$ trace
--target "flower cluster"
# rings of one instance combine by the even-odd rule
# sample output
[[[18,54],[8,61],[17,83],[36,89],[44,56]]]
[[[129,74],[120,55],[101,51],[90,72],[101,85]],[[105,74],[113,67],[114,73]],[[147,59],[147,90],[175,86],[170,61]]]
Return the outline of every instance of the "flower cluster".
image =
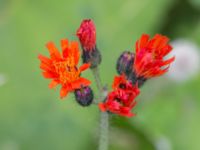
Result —
[[[104,103],[100,103],[99,106],[100,110],[104,111],[108,111],[119,115],[124,116],[130,117],[135,115],[130,110],[135,106],[136,102],[135,99],[140,92],[141,91],[137,88],[144,84],[145,81],[153,77],[159,76],[167,72],[169,68],[169,64],[174,61],[175,57],[170,58],[166,60],[163,58],[173,49],[168,43],[169,39],[165,36],[157,34],[151,39],[148,34],[143,34],[140,39],[136,43],[136,50],[135,55],[133,52],[125,51],[122,53],[118,59],[116,68],[120,76],[115,78],[114,82],[113,91],[109,93]]]
[[[169,39],[165,36],[158,34],[156,34],[151,40],[149,35],[143,34],[140,39],[136,41],[135,48],[135,52],[125,51],[121,54],[117,61],[117,65],[116,68],[119,76],[115,76],[112,87],[112,91],[110,91],[104,100],[99,103],[99,107],[101,111],[105,112],[109,112],[113,114],[117,114],[122,116],[131,117],[135,115],[132,110],[136,104],[136,98],[140,92],[139,86],[140,88],[148,79],[162,75],[168,71],[170,65],[175,59],[175,57],[165,59],[165,56],[173,49],[168,43]],[[61,54],[52,41],[46,44],[50,54],[50,58],[42,55],[37,56],[41,62],[40,67],[42,71],[43,76],[46,78],[52,79],[51,83],[49,84],[49,88],[53,88],[61,84],[60,97],[63,98],[70,92],[74,92],[75,98],[78,103],[82,106],[87,106],[91,104],[93,100],[93,92],[90,86],[90,81],[87,79],[82,77],[81,73],[89,68],[95,70],[101,62],[101,56],[100,52],[97,47],[96,42],[96,29],[94,24],[91,19],[84,19],[76,32],[82,48],[82,59],[83,63],[79,68],[77,66],[79,62],[80,52],[78,42],[74,41],[70,42],[67,39],[61,40],[62,53]]]
[[[126,79],[125,75],[120,75],[122,76],[115,76],[112,88],[113,86],[113,91],[110,92],[107,97],[105,102],[99,104],[99,107],[101,111],[108,111],[112,113],[118,114],[122,116],[124,116],[131,117],[135,115],[131,111],[132,109],[136,104],[135,98],[140,92],[136,84],[134,87],[131,82],[127,80]]]
[[[119,74],[124,73],[126,74],[127,78],[131,80],[133,84],[138,83],[139,87],[148,79],[155,77],[160,76],[167,72],[169,68],[169,66],[175,59],[175,57],[170,58],[164,61],[164,57],[172,50],[172,48],[168,43],[169,39],[165,36],[158,34],[156,34],[151,40],[149,35],[145,34],[143,34],[140,39],[136,42],[135,47],[136,51],[135,54],[132,52],[126,51],[122,53],[118,60],[117,66],[117,70]]]

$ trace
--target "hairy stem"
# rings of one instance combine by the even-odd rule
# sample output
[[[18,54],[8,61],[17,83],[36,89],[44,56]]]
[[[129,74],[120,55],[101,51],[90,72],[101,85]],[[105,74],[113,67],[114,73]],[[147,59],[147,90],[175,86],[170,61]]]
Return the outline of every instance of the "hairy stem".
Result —
[[[99,129],[100,127],[99,136],[99,143],[98,150],[108,150],[108,143],[109,127],[109,114],[106,112],[100,112],[100,124]],[[99,95],[99,101],[103,101],[104,100],[103,89],[103,88],[100,77],[98,67],[94,68],[92,70],[96,83],[97,89],[98,87]]]
[[[109,126],[109,114],[106,112],[101,112],[100,115],[100,130],[99,141],[99,145],[98,150],[108,150],[108,142]]]
[[[103,88],[101,80],[99,73],[99,71],[98,67],[91,69],[94,77],[95,79],[96,85],[99,91],[99,98],[101,98]]]

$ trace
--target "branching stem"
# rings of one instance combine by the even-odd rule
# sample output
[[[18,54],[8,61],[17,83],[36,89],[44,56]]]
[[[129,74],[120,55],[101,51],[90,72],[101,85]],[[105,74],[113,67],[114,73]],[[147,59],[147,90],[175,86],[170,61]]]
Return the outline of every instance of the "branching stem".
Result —
[[[108,136],[109,134],[109,114],[106,112],[100,112],[100,124],[99,129],[100,127],[99,136],[99,143],[98,150],[108,150],[109,140]],[[99,102],[102,102],[104,99],[103,88],[100,77],[98,67],[91,69],[93,73],[95,79],[96,85],[98,89],[99,95]]]

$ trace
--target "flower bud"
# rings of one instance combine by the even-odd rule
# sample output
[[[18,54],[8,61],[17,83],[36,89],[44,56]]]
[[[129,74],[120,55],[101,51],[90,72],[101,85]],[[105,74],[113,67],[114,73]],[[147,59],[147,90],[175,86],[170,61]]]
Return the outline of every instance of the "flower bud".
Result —
[[[80,42],[83,50],[82,55],[83,63],[90,63],[90,68],[94,68],[98,66],[101,62],[101,56],[100,52],[97,48],[96,43],[96,31],[95,26],[92,20],[90,19],[85,19],[87,20],[83,20],[76,34],[79,39]]]
[[[83,63],[90,63],[90,68],[96,68],[101,62],[101,55],[99,50],[95,47],[96,48],[91,51],[89,51],[83,50],[82,57]]]
[[[120,56],[117,61],[117,67],[116,65],[117,71],[120,75],[121,74],[123,73],[127,76],[129,76],[129,75],[132,71],[133,64],[134,60],[134,53],[128,51],[124,51]]]
[[[89,50],[87,51],[95,49],[96,43],[96,31],[95,26],[92,20],[90,19],[86,19],[84,20],[83,20],[76,34],[79,39],[82,46],[84,50]]]
[[[74,91],[76,101],[82,106],[88,106],[92,103],[93,99],[93,93],[92,89],[88,86],[86,86],[79,89],[76,89],[75,92]]]

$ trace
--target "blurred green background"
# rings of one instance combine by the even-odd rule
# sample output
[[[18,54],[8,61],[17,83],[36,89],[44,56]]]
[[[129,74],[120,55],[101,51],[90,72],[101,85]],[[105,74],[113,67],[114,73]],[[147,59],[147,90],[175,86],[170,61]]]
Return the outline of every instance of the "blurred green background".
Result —
[[[92,18],[96,24],[97,34],[97,44],[102,53],[103,61],[100,67],[100,72],[104,83],[110,85],[112,81],[113,77],[116,73],[115,68],[116,60],[122,51],[126,49],[132,50],[135,42],[143,32],[153,35],[156,33],[162,33],[168,36],[173,40],[177,38],[186,38],[200,46],[200,0],[104,0],[98,1],[86,0],[82,1],[74,0],[59,0],[55,1],[43,0],[0,0],[0,115],[0,150],[92,150],[97,149],[99,111],[95,105],[88,108],[82,108],[75,102],[73,94],[70,95],[63,101],[59,99],[59,88],[56,91],[48,89],[49,80],[43,79],[39,66],[38,53],[49,55],[45,45],[48,41],[54,41],[59,48],[59,40],[66,37],[72,40],[76,39],[75,33],[82,19],[87,18]],[[110,150],[200,150],[200,78],[198,74],[185,82],[177,83],[167,78],[166,76],[154,79],[146,83],[141,92],[136,109],[137,116],[130,119],[126,119],[115,116],[111,121]],[[90,71],[86,71],[83,75],[94,81]],[[95,83],[91,86],[95,89]]]

